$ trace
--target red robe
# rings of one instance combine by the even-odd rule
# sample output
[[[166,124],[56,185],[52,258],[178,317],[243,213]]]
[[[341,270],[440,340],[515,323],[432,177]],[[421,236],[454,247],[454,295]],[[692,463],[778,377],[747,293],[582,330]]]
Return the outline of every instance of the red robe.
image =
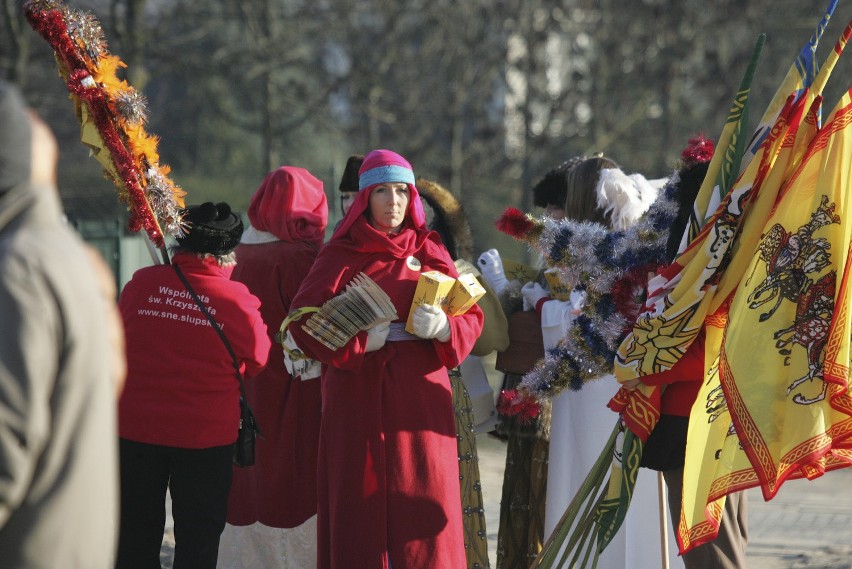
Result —
[[[318,569],[386,569],[389,557],[394,569],[446,569],[466,566],[461,515],[457,448],[451,389],[446,369],[455,367],[468,355],[480,333],[484,316],[476,305],[463,315],[449,318],[452,338],[444,344],[436,340],[389,341],[377,351],[365,353],[367,332],[361,332],[340,350],[331,351],[302,331],[300,320],[289,327],[298,345],[312,357],[323,362],[323,412],[319,448]],[[390,296],[403,323],[407,319],[420,271],[435,270],[457,277],[454,264],[435,233],[409,226],[396,236],[388,236],[373,229],[361,215],[324,247],[291,307],[318,306],[339,293],[360,271],[368,275]]]
[[[231,278],[245,284],[261,301],[261,311],[272,341],[267,367],[246,386],[248,400],[264,435],[256,442],[256,464],[250,468],[235,468],[229,499],[227,523],[234,525],[248,525],[258,522],[270,527],[291,528],[299,526],[316,513],[316,470],[320,417],[320,378],[303,381],[290,375],[285,368],[282,347],[274,338],[304,277],[311,268],[319,247],[314,243],[276,241],[262,244],[242,244],[236,249],[238,261]]]

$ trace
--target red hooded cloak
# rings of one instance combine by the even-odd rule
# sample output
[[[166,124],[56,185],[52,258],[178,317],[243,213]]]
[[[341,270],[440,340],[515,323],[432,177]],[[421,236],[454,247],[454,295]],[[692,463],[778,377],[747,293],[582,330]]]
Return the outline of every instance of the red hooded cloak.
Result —
[[[235,468],[228,506],[228,524],[244,526],[259,522],[268,527],[291,528],[299,526],[316,513],[316,468],[320,418],[320,382],[318,378],[304,381],[290,376],[284,365],[282,347],[274,338],[304,277],[310,269],[322,243],[327,222],[327,204],[321,181],[302,168],[283,166],[269,173],[253,196],[248,211],[250,225],[236,251],[238,261],[231,278],[244,283],[261,301],[261,313],[272,341],[267,368],[246,385],[247,396],[263,433],[256,443],[256,464],[250,468]]]
[[[458,478],[458,459],[451,389],[446,369],[455,367],[468,355],[480,333],[484,316],[476,305],[463,315],[449,318],[451,337],[446,343],[416,338],[389,342],[375,352],[365,353],[367,332],[360,332],[344,347],[332,352],[301,329],[301,320],[289,326],[298,345],[312,357],[323,362],[323,408],[319,455],[318,568],[323,569],[386,569],[391,562],[394,569],[446,569],[466,566]],[[390,296],[402,324],[406,321],[420,273],[431,269],[457,277],[453,262],[436,233],[427,230],[419,195],[410,182],[410,202],[402,230],[396,235],[382,233],[370,225],[365,213],[374,184],[362,189],[340,226],[318,257],[290,309],[319,305],[339,294],[358,273],[366,273]],[[385,150],[382,158],[405,160]],[[361,172],[373,165],[368,154]]]

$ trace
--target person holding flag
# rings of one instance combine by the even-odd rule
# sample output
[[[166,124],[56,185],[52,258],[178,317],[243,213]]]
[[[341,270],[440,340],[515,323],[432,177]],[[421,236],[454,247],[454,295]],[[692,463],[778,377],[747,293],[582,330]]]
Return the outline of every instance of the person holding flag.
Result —
[[[704,333],[702,330],[684,355],[670,370],[622,383],[628,390],[640,384],[661,386],[660,417],[644,444],[640,466],[662,472],[667,488],[668,504],[672,522],[677,528],[681,515],[684,467],[687,435],[690,413],[704,378]],[[722,569],[736,569],[746,567],[746,547],[748,542],[747,521],[747,498],[744,492],[736,492],[729,496],[722,511],[716,538],[686,552],[681,556],[685,569],[700,569],[711,567]],[[686,229],[689,212],[708,169],[712,148],[710,144],[709,155],[694,147],[687,148],[682,154],[683,162],[677,173],[678,214],[671,226],[666,246],[666,256],[673,259],[677,256],[680,239]]]
[[[769,500],[775,480],[760,476],[773,452],[756,444],[752,436],[760,430],[751,417],[738,423],[749,404],[718,378],[729,376],[730,360],[724,359],[724,337],[732,338],[744,320],[734,323],[729,313],[738,298],[743,298],[742,283],[757,284],[760,273],[751,259],[771,259],[778,236],[784,242],[783,231],[775,231],[769,223],[791,178],[803,181],[801,161],[833,139],[842,140],[843,111],[822,139],[814,134],[819,124],[820,93],[849,36],[848,27],[819,74],[813,51],[837,2],[831,2],[812,37],[802,50],[767,108],[747,148],[741,135],[730,138],[723,159],[719,148],[694,203],[698,224],[691,224],[684,236],[684,244],[674,264],[650,284],[647,309],[621,344],[615,363],[616,375],[627,386],[643,380],[633,396],[621,391],[614,401],[635,434],[644,440],[657,417],[646,408],[659,409],[660,388],[649,386],[643,379],[675,368],[699,341],[708,356],[703,363],[702,388],[692,409],[684,473],[684,498],[677,536],[682,553],[718,538],[721,515],[733,493],[764,483],[764,496]],[[844,443],[835,442],[829,459],[813,469],[805,468],[795,476],[812,476],[847,463],[837,451]],[[780,331],[755,333],[753,328],[738,350],[757,341],[785,342]],[[737,123],[742,131],[748,111],[747,96],[740,105],[739,119],[727,122],[725,132]],[[749,377],[782,377],[786,374],[767,372],[773,365],[752,368]],[[794,423],[815,428],[826,423],[812,415]],[[815,205],[812,212],[830,226],[833,208],[828,204],[823,216]],[[815,375],[822,368],[818,347],[810,368]],[[808,176],[805,194],[811,197],[817,175]],[[740,460],[739,447],[756,450],[749,460]],[[843,174],[832,173],[826,179],[843,186]],[[763,351],[751,348],[743,361],[755,362],[754,355]],[[773,390],[762,390],[756,398],[765,403]],[[778,404],[765,416],[778,420]],[[710,204],[711,215],[701,215],[702,204]],[[802,236],[795,236],[790,245],[802,242]],[[645,417],[652,417],[653,422],[643,425]],[[819,145],[809,151],[810,140]],[[824,223],[815,219],[814,230]],[[781,479],[795,474],[788,470]],[[844,161],[833,160],[832,168]]]

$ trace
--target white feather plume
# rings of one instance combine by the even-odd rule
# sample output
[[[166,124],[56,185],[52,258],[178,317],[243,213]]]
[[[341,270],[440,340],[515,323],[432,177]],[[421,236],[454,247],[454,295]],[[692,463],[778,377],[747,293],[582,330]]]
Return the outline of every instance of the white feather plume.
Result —
[[[654,180],[650,181],[640,174],[626,175],[620,168],[601,169],[596,187],[597,202],[598,208],[603,209],[605,213],[609,214],[611,228],[617,230],[624,230],[633,224],[650,206],[655,201],[660,190],[665,184],[666,179]]]

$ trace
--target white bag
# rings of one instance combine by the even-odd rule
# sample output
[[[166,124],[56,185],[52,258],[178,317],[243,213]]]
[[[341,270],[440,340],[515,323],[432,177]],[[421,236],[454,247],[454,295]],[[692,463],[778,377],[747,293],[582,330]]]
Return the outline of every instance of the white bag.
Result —
[[[476,433],[485,433],[493,430],[497,422],[497,416],[494,393],[490,385],[483,365],[479,357],[470,355],[459,365],[463,383],[468,392],[473,412]]]

